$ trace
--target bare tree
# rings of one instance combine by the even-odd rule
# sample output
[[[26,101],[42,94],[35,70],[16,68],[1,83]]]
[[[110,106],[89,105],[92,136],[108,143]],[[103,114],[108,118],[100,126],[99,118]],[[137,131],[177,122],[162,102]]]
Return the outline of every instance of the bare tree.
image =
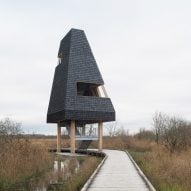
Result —
[[[175,117],[171,117],[170,119],[170,116],[166,122],[166,124],[162,130],[163,130],[163,135],[165,146],[171,151],[169,152],[174,152],[177,147],[180,143],[182,141],[179,133],[181,133],[181,129],[183,121]]]
[[[155,139],[155,133],[151,130],[147,130],[143,128],[140,128],[139,132],[134,135],[134,137],[141,140],[154,141]]]
[[[165,128],[166,130],[166,124],[168,120],[168,116],[165,114],[160,113],[162,112],[156,112],[153,118],[153,124],[156,138],[155,139],[156,143],[158,144],[164,130]]]
[[[21,123],[19,123],[15,122],[8,118],[4,118],[6,119],[0,121],[0,136],[6,136],[17,135],[21,133],[22,133],[21,128]]]
[[[122,126],[116,130],[116,136],[119,136],[124,137],[129,136],[129,132],[128,129],[126,129]]]
[[[107,130],[110,137],[112,137],[116,135],[117,130],[117,126],[118,124],[116,120],[115,122],[109,123],[111,124],[107,126]]]
[[[14,149],[14,146],[18,145],[21,141],[20,142],[22,135],[21,136],[22,131],[21,128],[21,124],[13,121],[11,119],[7,118],[3,119],[5,120],[0,120],[0,155],[4,155],[5,153],[5,151],[9,150],[9,151]]]
[[[191,124],[179,117],[174,117],[176,116],[171,117],[165,114],[160,113],[156,113],[153,119],[156,138],[156,142],[159,143],[159,141],[163,144],[164,144],[167,149],[171,152],[173,152],[177,150],[186,149],[190,144],[191,128]]]
[[[5,146],[6,143],[15,141],[16,140],[20,139],[22,132],[21,127],[21,123],[18,123],[8,118],[3,119],[5,120],[0,120],[0,144],[3,148],[3,144]]]

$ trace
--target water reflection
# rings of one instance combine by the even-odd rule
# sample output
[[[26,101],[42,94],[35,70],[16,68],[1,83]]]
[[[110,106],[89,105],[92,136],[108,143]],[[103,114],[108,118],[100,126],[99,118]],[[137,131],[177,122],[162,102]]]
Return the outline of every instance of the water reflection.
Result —
[[[61,160],[54,161],[53,167],[50,171],[45,173],[41,176],[37,178],[31,179],[27,184],[20,186],[22,185],[15,186],[13,190],[13,188],[10,190],[21,191],[45,191],[56,190],[53,188],[63,184],[65,180],[66,180],[72,176],[72,174],[77,173],[79,169],[80,165],[79,160],[78,160],[75,158],[68,158],[63,161]]]
[[[64,161],[54,161],[54,174],[57,174],[57,179],[55,183],[63,182],[63,181],[68,179],[73,174],[78,172],[80,165],[78,160],[74,158],[70,158],[72,159],[67,159]]]

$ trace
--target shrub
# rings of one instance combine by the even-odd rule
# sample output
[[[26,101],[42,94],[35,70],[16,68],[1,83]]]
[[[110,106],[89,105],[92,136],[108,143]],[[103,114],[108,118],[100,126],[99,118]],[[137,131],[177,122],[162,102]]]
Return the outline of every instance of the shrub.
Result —
[[[146,130],[141,128],[138,133],[135,134],[134,137],[140,140],[154,141],[155,139],[155,133],[154,132],[150,130]]]
[[[191,139],[190,141],[191,133],[191,123],[190,123],[186,121],[181,118],[177,117],[171,117],[165,114],[160,113],[156,113],[153,119],[154,129],[155,127],[156,141],[157,143],[161,142],[172,154],[175,151],[185,150],[186,149],[190,146],[191,146]]]

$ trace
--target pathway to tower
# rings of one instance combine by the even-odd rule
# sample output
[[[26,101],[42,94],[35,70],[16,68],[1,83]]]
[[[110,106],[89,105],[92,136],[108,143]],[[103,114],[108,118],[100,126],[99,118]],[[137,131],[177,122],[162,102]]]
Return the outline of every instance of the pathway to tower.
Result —
[[[124,151],[112,150],[104,150],[108,157],[101,168],[98,173],[89,187],[88,191],[149,191],[148,187],[140,176],[133,164],[128,156]]]

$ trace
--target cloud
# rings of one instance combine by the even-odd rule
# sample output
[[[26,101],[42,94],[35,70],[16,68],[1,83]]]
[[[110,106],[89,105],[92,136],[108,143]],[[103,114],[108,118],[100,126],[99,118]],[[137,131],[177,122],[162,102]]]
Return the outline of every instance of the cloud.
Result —
[[[0,10],[1,24],[0,47],[0,117],[9,116],[17,120],[22,121],[24,129],[30,132],[54,133],[53,128],[56,126],[46,124],[46,115],[55,66],[57,63],[57,53],[60,41],[71,27],[84,29],[104,79],[108,93],[112,100],[116,110],[117,119],[133,132],[137,131],[141,127],[151,128],[152,116],[156,110],[180,115],[189,120],[191,119],[191,92],[190,87],[191,77],[190,73],[191,69],[191,45],[191,23],[190,19],[191,15],[190,11],[191,5],[190,1],[137,1],[98,1],[91,2],[86,0],[78,2],[74,1],[61,1],[57,0],[53,2],[41,1],[26,2],[22,1],[16,2],[8,1],[1,3]]]

